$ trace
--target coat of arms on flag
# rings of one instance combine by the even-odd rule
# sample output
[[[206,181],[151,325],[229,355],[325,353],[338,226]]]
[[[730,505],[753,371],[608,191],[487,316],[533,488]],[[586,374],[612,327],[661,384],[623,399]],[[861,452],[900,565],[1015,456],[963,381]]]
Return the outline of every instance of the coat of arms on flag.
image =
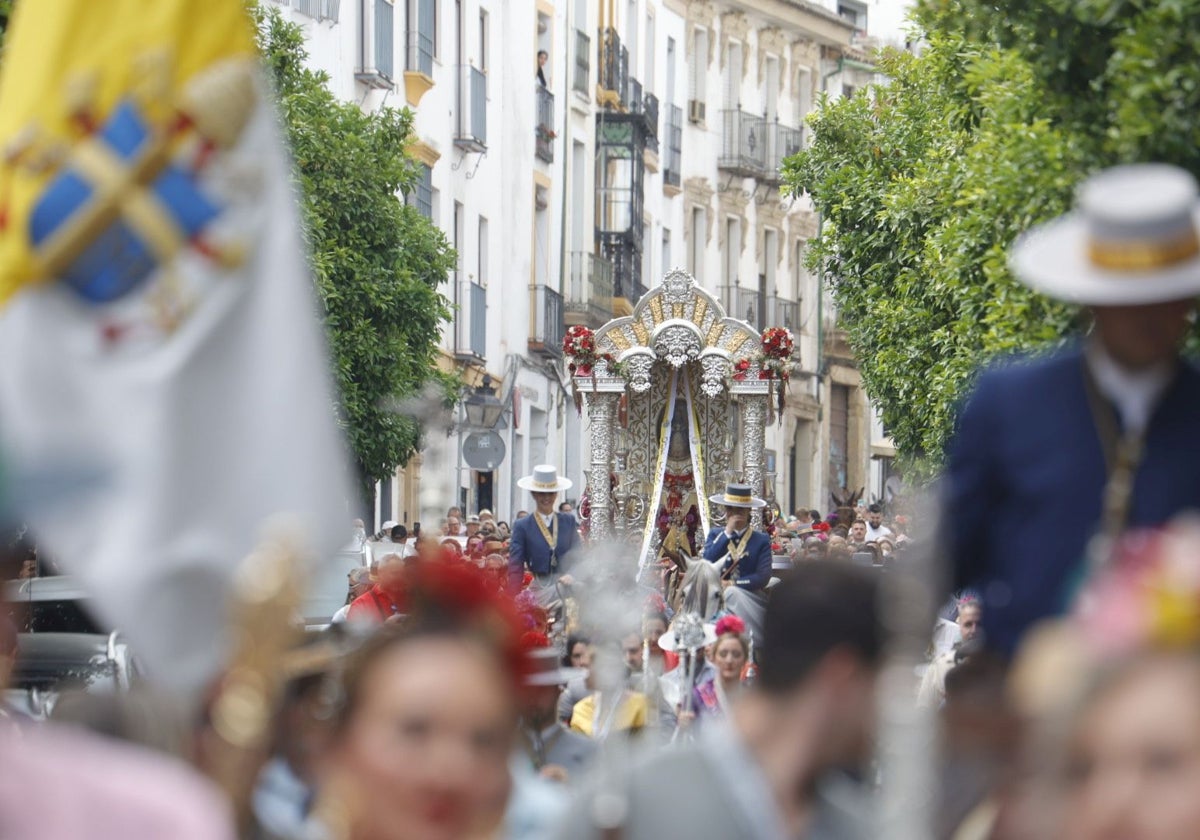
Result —
[[[267,520],[290,515],[315,559],[334,553],[348,532],[346,456],[336,424],[327,358],[281,139],[242,0],[58,0],[18,3],[0,67],[0,444],[15,476],[70,472],[106,478],[66,504],[27,514],[40,542],[91,589],[103,618],[126,631],[152,668],[178,685],[202,679],[222,656],[223,611],[233,567],[254,550]]]

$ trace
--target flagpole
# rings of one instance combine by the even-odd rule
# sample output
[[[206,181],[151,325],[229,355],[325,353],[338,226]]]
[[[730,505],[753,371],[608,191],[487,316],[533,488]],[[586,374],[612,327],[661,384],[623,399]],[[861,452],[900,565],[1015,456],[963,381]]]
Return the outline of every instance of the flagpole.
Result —
[[[249,836],[253,820],[251,797],[261,768],[269,756],[272,726],[285,681],[283,663],[298,634],[293,623],[301,598],[301,554],[291,534],[298,532],[279,522],[269,525],[259,547],[244,560],[236,572],[232,594],[230,628],[235,646],[210,706],[211,738],[205,741],[198,763],[230,799],[240,836]]]

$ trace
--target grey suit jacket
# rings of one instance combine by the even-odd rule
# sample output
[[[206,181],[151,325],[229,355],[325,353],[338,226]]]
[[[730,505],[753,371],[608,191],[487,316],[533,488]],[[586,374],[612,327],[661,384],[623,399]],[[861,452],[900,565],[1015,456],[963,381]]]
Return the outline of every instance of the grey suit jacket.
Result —
[[[688,745],[655,751],[652,756],[614,777],[592,779],[572,807],[557,836],[561,840],[600,840],[604,836],[594,821],[596,798],[619,795],[627,805],[626,818],[615,835],[622,840],[801,840],[786,837],[774,803],[759,769],[737,742],[731,729],[724,725],[707,729]],[[870,823],[870,808],[855,795],[847,797],[843,788],[835,796],[830,785],[820,785],[814,804],[814,817],[802,840],[863,840],[876,836]]]

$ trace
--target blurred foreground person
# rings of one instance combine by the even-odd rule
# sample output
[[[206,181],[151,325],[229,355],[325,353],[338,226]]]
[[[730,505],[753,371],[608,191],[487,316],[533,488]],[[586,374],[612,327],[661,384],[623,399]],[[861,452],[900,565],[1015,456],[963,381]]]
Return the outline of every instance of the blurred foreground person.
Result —
[[[859,766],[869,757],[877,671],[884,641],[877,620],[878,579],[870,570],[812,562],[789,573],[773,590],[765,615],[761,665],[757,681],[730,710],[727,722],[705,726],[692,744],[652,756],[648,761],[598,781],[577,806],[561,838],[620,837],[624,840],[671,838],[726,840],[733,838],[832,840],[872,836],[865,806],[841,772]]]
[[[586,678],[586,669],[560,666],[557,652],[548,645],[528,650],[529,670],[524,679],[521,694],[521,744],[534,769],[546,777],[557,781],[572,782],[581,776],[595,753],[596,745],[591,739],[570,729],[558,719],[557,710],[560,691],[572,680]]]
[[[1190,327],[1200,289],[1200,235],[1197,230],[1197,185],[1190,173],[1168,165],[1119,166],[1093,175],[1079,189],[1077,210],[1024,236],[1013,249],[1012,268],[1023,283],[1056,299],[1088,306],[1095,328],[1080,346],[1039,361],[985,372],[962,414],[949,457],[946,506],[958,586],[972,585],[985,594],[985,623],[988,645],[1010,655],[1029,625],[1066,609],[1071,588],[1086,565],[1090,537],[1098,533],[1113,538],[1129,527],[1146,527],[1164,522],[1180,511],[1200,508],[1200,447],[1195,446],[1195,430],[1200,417],[1200,371],[1180,357],[1180,346]]]
[[[68,726],[50,724],[17,726],[9,716],[0,714],[0,765],[3,769],[3,781],[0,785],[0,840],[233,840],[235,834],[229,802],[216,787],[182,762],[139,747],[123,744]],[[16,634],[6,619],[0,621],[0,635],[5,636],[4,649],[15,653]],[[11,657],[0,652],[0,693],[5,689],[11,666]]]
[[[1077,710],[1060,776],[1062,802],[1061,826],[1054,836],[1069,840],[1107,840],[1114,837],[1141,840],[1183,840],[1200,836],[1200,659],[1192,652],[1143,657],[1117,667],[1100,677]]]
[[[465,565],[427,564],[416,570],[408,592],[412,610],[403,624],[386,624],[351,657],[344,676],[342,704],[334,723],[334,741],[324,763],[319,813],[334,835],[354,840],[451,840],[496,829],[503,815],[510,784],[509,760],[516,744],[517,682],[525,667],[519,645],[520,623],[512,603],[496,593],[478,571]]]

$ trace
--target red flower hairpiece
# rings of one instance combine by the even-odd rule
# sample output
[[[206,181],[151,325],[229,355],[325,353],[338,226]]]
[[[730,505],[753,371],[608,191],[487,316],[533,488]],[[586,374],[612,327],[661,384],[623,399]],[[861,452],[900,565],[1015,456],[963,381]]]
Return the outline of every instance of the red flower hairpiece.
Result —
[[[721,618],[716,625],[715,632],[718,637],[730,633],[738,635],[744,634],[746,630],[746,626],[743,620],[739,617],[735,615],[728,615]]]

